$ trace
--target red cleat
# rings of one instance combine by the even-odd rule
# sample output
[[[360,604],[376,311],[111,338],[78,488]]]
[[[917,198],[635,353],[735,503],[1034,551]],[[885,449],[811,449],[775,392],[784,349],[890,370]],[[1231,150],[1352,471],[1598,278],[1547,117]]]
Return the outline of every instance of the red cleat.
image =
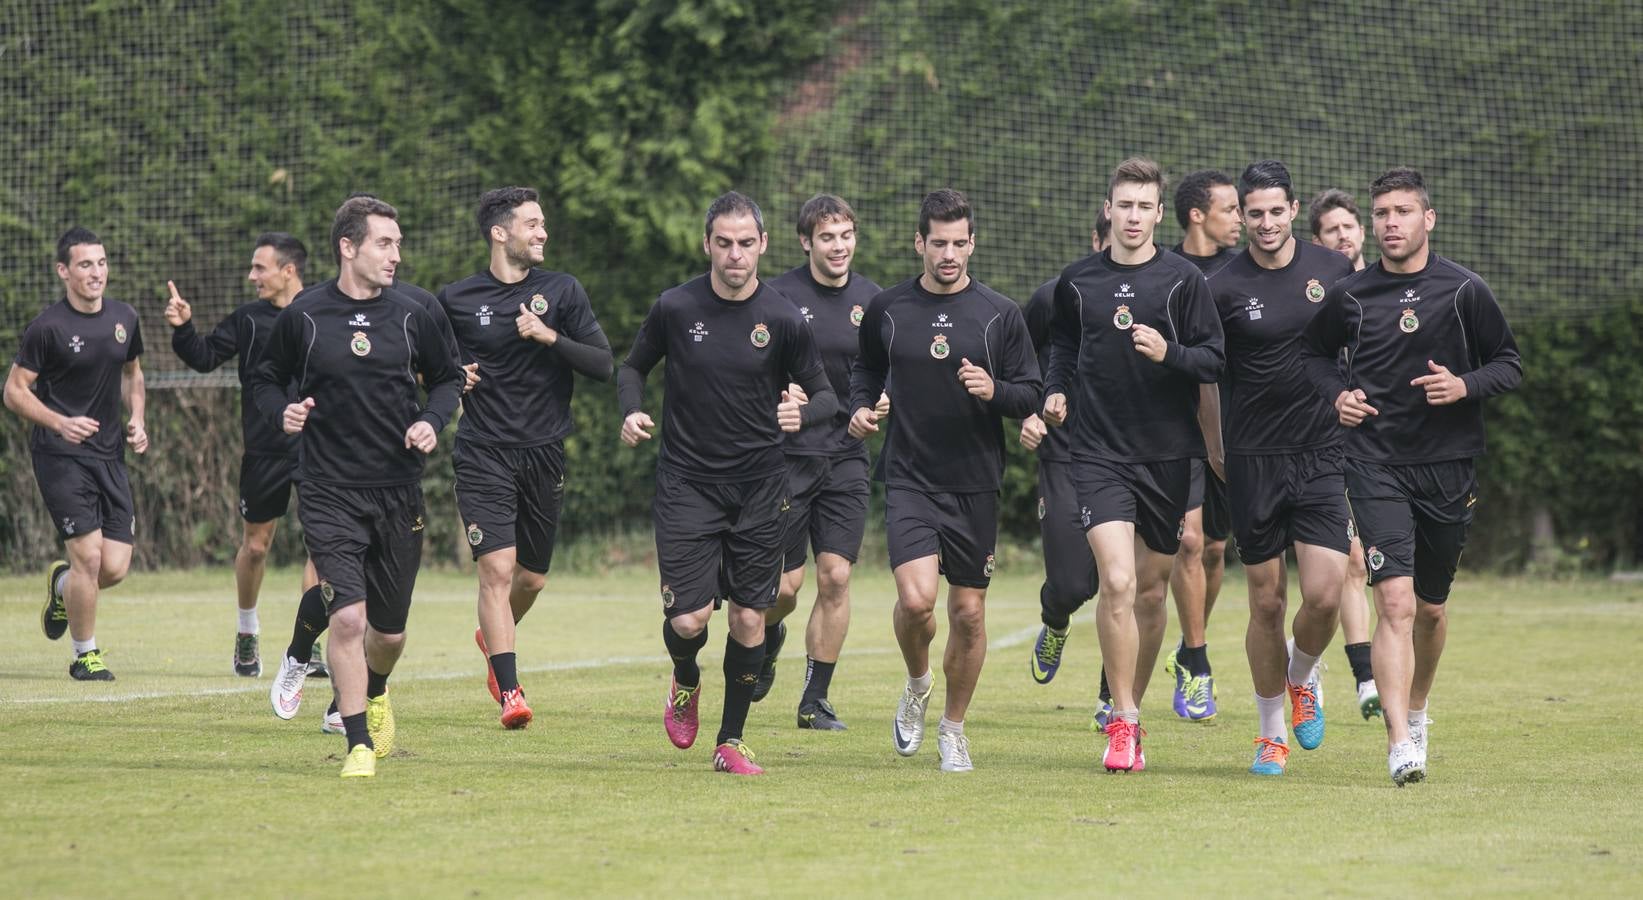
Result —
[[[670,678],[670,686],[665,705],[664,720],[665,729],[670,740],[677,748],[684,749],[689,748],[694,742],[699,728],[698,705],[700,686],[687,689],[680,688],[675,679]]]
[[[500,702],[502,710],[500,720],[504,727],[511,730],[525,729],[533,719],[533,712],[525,700],[522,689],[516,688],[505,694]]]
[[[1128,772],[1136,770],[1137,755],[1140,733],[1139,725],[1116,717],[1108,723],[1106,731],[1109,742],[1103,759],[1104,766],[1108,772],[1124,771]]]
[[[765,771],[753,762],[753,752],[739,740],[732,739],[717,747],[714,754],[714,767],[715,771],[738,775],[762,775]]]
[[[476,644],[486,659],[487,686],[494,701],[502,703],[502,694],[493,669],[490,664],[490,656],[484,638],[482,628],[476,628],[475,635]]]

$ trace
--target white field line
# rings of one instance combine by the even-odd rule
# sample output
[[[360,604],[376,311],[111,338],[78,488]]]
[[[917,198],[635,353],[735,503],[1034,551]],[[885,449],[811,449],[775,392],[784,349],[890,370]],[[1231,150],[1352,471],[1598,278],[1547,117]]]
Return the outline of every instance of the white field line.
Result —
[[[75,703],[122,703],[146,700],[262,693],[267,693],[269,682],[258,678],[257,683],[228,687],[88,696],[36,697],[0,701],[0,706]],[[567,671],[627,665],[655,665],[669,662],[668,656],[614,656],[547,663],[520,667],[521,674]],[[1005,635],[989,642],[989,650],[1000,650],[1022,645],[1036,637],[1040,627],[1035,625]],[[440,681],[479,676],[477,670],[425,673],[408,673],[398,677],[395,681]],[[873,656],[900,652],[897,647],[850,650],[846,656]]]

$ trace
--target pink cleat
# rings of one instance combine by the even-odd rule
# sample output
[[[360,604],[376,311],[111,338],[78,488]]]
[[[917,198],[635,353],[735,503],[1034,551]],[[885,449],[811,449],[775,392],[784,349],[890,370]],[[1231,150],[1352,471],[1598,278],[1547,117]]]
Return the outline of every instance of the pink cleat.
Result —
[[[696,738],[699,726],[698,705],[700,685],[688,689],[680,688],[676,680],[670,678],[670,686],[665,706],[664,719],[665,729],[670,740],[676,747],[683,749],[690,748]]]
[[[494,702],[502,703],[502,694],[493,669],[490,663],[490,656],[484,638],[482,628],[476,628],[475,635],[475,640],[486,661],[487,685]]]
[[[762,775],[765,771],[753,762],[754,753],[738,739],[731,739],[715,748],[714,767],[715,771],[738,775]]]

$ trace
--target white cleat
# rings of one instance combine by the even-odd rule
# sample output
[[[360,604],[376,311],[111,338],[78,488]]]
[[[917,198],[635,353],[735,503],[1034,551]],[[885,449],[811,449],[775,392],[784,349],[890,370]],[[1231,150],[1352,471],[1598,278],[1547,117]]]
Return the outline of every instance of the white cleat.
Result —
[[[910,685],[905,689],[898,705],[897,713],[892,726],[896,752],[906,758],[915,754],[921,746],[924,734],[926,709],[933,689],[933,683],[931,688],[926,689],[922,694],[915,693]]]
[[[322,733],[342,735],[346,733],[346,729],[344,725],[340,711],[334,710],[328,710],[322,721],[321,729]]]
[[[940,769],[944,772],[968,772],[973,770],[973,765],[970,757],[967,736],[961,733],[938,731],[938,750],[940,758]]]
[[[275,715],[284,720],[292,719],[297,713],[301,705],[303,684],[308,670],[307,664],[299,662],[293,657],[282,655],[280,668],[270,688],[270,699]]]
[[[1381,714],[1381,708],[1378,690],[1375,680],[1371,679],[1357,684],[1357,694],[1360,713],[1365,720]]]
[[[1419,720],[1412,718],[1408,719],[1409,742],[1414,745],[1419,755],[1422,770],[1425,771],[1428,754],[1428,726],[1433,721],[1422,713]]]
[[[1424,753],[1411,740],[1392,745],[1389,754],[1388,763],[1390,776],[1394,784],[1400,787],[1423,780],[1426,774]]]

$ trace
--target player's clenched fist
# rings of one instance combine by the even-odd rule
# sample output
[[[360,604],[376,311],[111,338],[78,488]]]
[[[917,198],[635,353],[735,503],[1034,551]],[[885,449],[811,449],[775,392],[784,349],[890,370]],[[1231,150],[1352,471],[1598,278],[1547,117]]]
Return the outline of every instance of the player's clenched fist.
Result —
[[[654,422],[648,414],[642,411],[635,411],[627,416],[624,420],[621,432],[621,439],[628,447],[636,447],[642,440],[649,440],[652,436],[649,430],[654,428]]]
[[[802,424],[801,411],[801,402],[792,398],[790,391],[783,391],[777,409],[777,420],[782,431],[790,433],[797,432],[801,429]]]
[[[994,381],[989,373],[984,369],[973,364],[967,358],[961,360],[961,366],[958,372],[958,376],[968,393],[985,402],[993,399],[995,388]]]
[[[1067,404],[1066,394],[1057,392],[1046,397],[1042,416],[1044,421],[1050,425],[1059,427],[1065,423]]]
[[[1360,389],[1340,392],[1335,403],[1340,423],[1346,427],[1358,427],[1367,417],[1378,415],[1378,410],[1366,402],[1366,393]]]
[[[878,424],[879,416],[875,410],[863,407],[853,414],[847,428],[851,437],[858,439],[863,439],[869,434],[879,432]]]
[[[1020,444],[1027,450],[1032,451],[1037,449],[1048,432],[1047,426],[1038,415],[1030,415],[1022,421],[1019,439]]]
[[[519,314],[516,320],[516,331],[521,338],[538,341],[550,346],[556,342],[557,334],[555,330],[547,325],[535,314],[530,311],[525,304],[521,303],[519,307]]]
[[[149,442],[144,423],[136,420],[129,421],[126,428],[127,434],[126,439],[136,453],[141,454],[146,452]]]
[[[426,454],[431,453],[437,446],[437,434],[429,423],[425,421],[419,420],[408,427],[405,437],[405,448],[410,449],[415,449]]]
[[[166,321],[173,327],[179,327],[191,320],[191,305],[181,297],[173,281],[168,281],[167,285],[170,295],[164,313]]]
[[[1152,327],[1139,323],[1134,323],[1132,330],[1132,339],[1135,349],[1152,362],[1157,363],[1162,363],[1166,353],[1166,343],[1162,334]]]
[[[311,396],[297,403],[293,403],[286,406],[283,415],[282,425],[285,432],[289,434],[297,434],[303,430],[310,412],[315,407],[315,401]]]

